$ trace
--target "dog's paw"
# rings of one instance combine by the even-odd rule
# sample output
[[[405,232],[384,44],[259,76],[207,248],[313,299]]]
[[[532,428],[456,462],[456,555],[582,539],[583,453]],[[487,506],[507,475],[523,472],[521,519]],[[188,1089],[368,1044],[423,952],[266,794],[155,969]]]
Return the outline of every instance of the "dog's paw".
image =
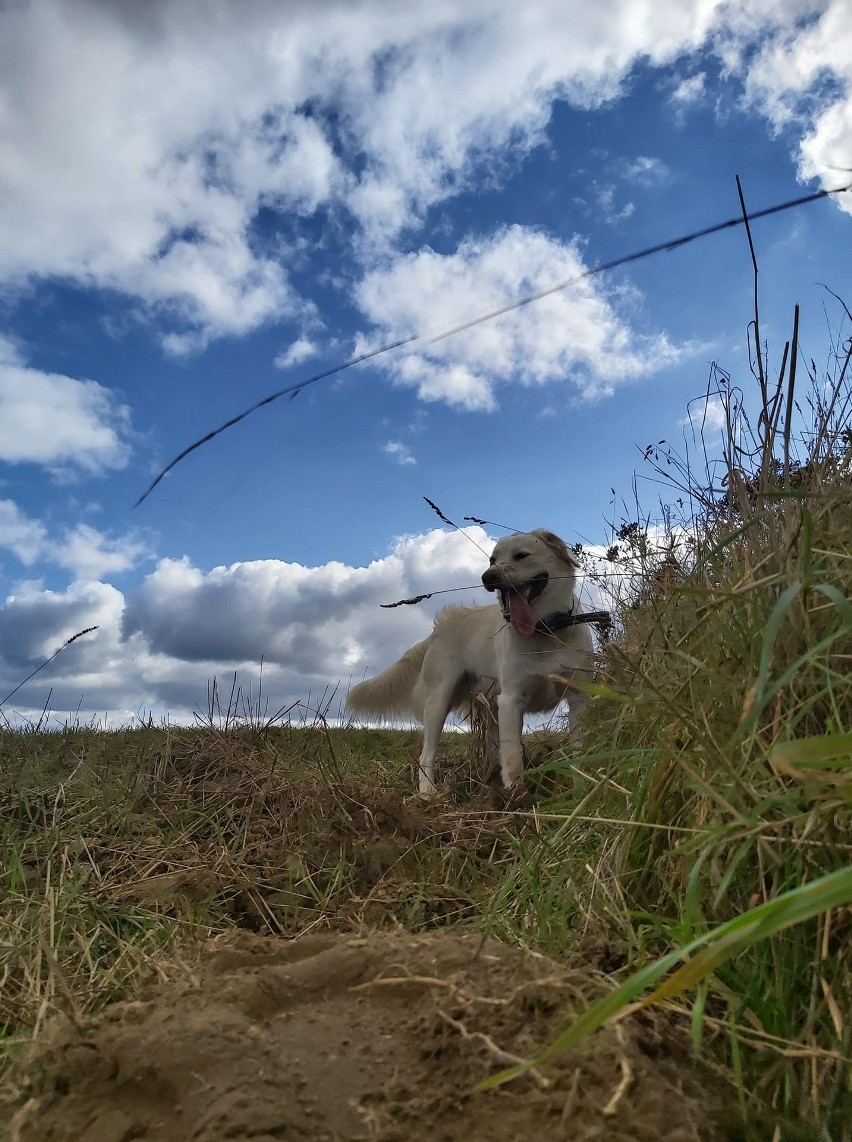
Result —
[[[418,791],[409,794],[403,797],[403,804],[410,807],[416,812],[419,810],[426,811],[441,804],[446,801],[446,793],[437,789],[432,793],[422,793]]]
[[[532,793],[522,776],[507,786],[503,786],[492,789],[491,794],[492,803],[495,808],[505,811],[520,811],[532,808],[534,801]]]

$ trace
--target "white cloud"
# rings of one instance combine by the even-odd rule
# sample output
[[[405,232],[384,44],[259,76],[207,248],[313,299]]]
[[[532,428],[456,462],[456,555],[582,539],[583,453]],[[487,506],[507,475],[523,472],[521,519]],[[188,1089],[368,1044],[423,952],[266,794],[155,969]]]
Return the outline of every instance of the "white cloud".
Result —
[[[461,533],[437,530],[396,540],[388,554],[363,568],[334,562],[313,568],[270,559],[201,571],[187,559],[163,560],[128,599],[107,583],[75,582],[62,592],[44,590],[39,582],[21,583],[0,607],[0,695],[7,692],[71,635],[93,624],[100,629],[69,648],[14,700],[14,710],[39,709],[51,688],[55,711],[74,710],[81,701],[82,717],[107,712],[118,721],[144,709],[184,719],[205,705],[209,680],[238,669],[242,681],[255,680],[263,659],[263,685],[274,707],[319,695],[328,687],[383,668],[430,631],[433,614],[448,601],[490,602],[478,582],[493,543],[478,526]],[[417,606],[382,609],[378,604],[454,586],[474,586],[477,590],[435,598]]]
[[[592,184],[591,189],[595,197],[594,205],[591,212],[611,225],[625,221],[631,217],[635,211],[635,204],[629,200],[621,207],[616,207],[616,189],[613,185],[599,183],[595,180]]]
[[[670,176],[670,171],[667,165],[660,159],[654,156],[641,155],[625,163],[624,176],[628,182],[644,186],[658,186],[667,181]]]
[[[494,310],[561,281],[577,281],[559,293],[437,343],[420,348],[383,363],[399,383],[415,387],[424,401],[442,400],[467,409],[491,409],[496,404],[496,386],[513,380],[529,386],[568,379],[585,398],[608,393],[625,380],[638,377],[678,360],[683,352],[668,341],[664,334],[642,335],[634,333],[595,280],[582,277],[586,268],[576,248],[529,229],[514,225],[490,239],[464,242],[452,255],[440,255],[429,249],[397,258],[367,276],[356,293],[357,302],[369,318],[381,328],[381,340],[395,340],[413,332],[429,336],[472,318],[471,299],[476,298],[476,312]]]
[[[852,151],[852,6],[842,0],[824,0],[810,4],[810,19],[804,27],[788,24],[776,29],[748,69],[747,94],[752,103],[765,113],[776,128],[792,126],[804,131],[799,146],[799,165],[802,178],[819,178],[823,186],[834,187],[844,182],[843,169],[849,166],[849,155]],[[842,208],[852,213],[852,195],[836,199]]]
[[[0,499],[0,549],[11,551],[25,566],[30,567],[39,562],[49,563],[70,570],[77,579],[93,580],[128,570],[150,555],[148,544],[134,533],[118,537],[108,536],[86,524],[79,524],[72,528],[65,527],[52,534],[44,524],[25,515],[12,500]]]
[[[631,603],[653,572],[669,554],[688,564],[692,547],[690,530],[679,525],[650,522],[642,525],[640,529],[641,541],[637,546],[615,534],[609,544],[584,544],[581,560],[585,575],[580,588],[580,602],[585,611],[603,610],[615,615],[627,604]]]
[[[712,25],[719,4],[645,3],[638,12],[632,0],[597,8],[581,2],[518,7],[493,0],[465,4],[409,5],[407,12],[433,13],[433,19],[398,43],[381,72],[383,84],[374,101],[357,106],[354,117],[368,161],[367,171],[348,198],[372,241],[380,241],[403,226],[415,224],[426,208],[466,188],[475,176],[498,182],[503,173],[499,163],[512,164],[544,140],[554,101],[564,99],[579,107],[596,108],[616,97],[637,56],[646,56],[654,66],[700,45]]]
[[[7,278],[56,274],[129,293],[151,305],[168,307],[202,339],[214,333],[240,333],[286,311],[294,304],[282,265],[259,252],[251,229],[262,206],[280,205],[293,212],[309,212],[328,197],[338,166],[320,126],[294,107],[312,88],[299,74],[311,65],[310,28],[295,14],[295,41],[289,45],[290,13],[273,17],[267,6],[224,5],[216,20],[189,6],[147,5],[142,16],[129,5],[93,3],[68,6],[47,0],[36,5],[13,5],[3,10],[0,48],[6,100],[15,113],[0,121],[4,142],[4,224],[0,236],[0,273]],[[178,334],[168,344],[175,352],[192,346]]]
[[[311,697],[314,702],[341,683],[341,697],[349,681],[383,669],[430,632],[434,614],[448,603],[492,604],[479,582],[494,541],[477,525],[462,532],[438,530],[397,538],[386,555],[361,568],[332,561],[316,568],[266,559],[203,571],[187,559],[163,559],[138,589],[126,597],[110,583],[77,581],[63,591],[45,590],[37,580],[19,584],[0,605],[0,696],[6,693],[72,635],[91,625],[100,629],[68,647],[2,711],[7,718],[16,711],[39,710],[52,689],[52,707],[61,715],[80,706],[82,719],[107,714],[114,723],[148,711],[183,721],[206,709],[208,684],[237,670],[240,684],[256,686],[261,659],[263,663],[263,688],[272,709]],[[472,587],[459,593],[437,594],[418,605],[383,609],[379,604],[456,587]],[[584,592],[584,605],[594,605],[597,594]]]
[[[694,434],[719,432],[727,428],[727,416],[725,406],[721,397],[717,395],[711,395],[690,402],[687,415],[678,422],[680,427],[687,428]]]
[[[88,627],[98,626],[106,633],[100,637],[101,652],[92,650],[92,640],[80,641],[72,663],[66,659],[57,659],[57,666],[51,673],[50,681],[71,669],[75,675],[97,669],[100,664],[106,677],[114,666],[102,652],[106,635],[112,630],[112,652],[116,649],[115,635],[123,604],[122,593],[109,584],[83,581],[71,584],[64,592],[45,590],[39,582],[29,581],[21,584],[5,600],[0,608],[0,643],[2,647],[3,679],[0,689],[5,693],[26,670],[50,655],[71,636]]]
[[[295,341],[283,352],[278,354],[274,360],[274,365],[282,370],[303,362],[318,354],[319,347],[307,337],[300,337]]]
[[[0,337],[0,460],[10,463],[28,462],[43,465],[57,474],[73,471],[97,474],[126,466],[130,449],[123,438],[129,427],[129,410],[118,402],[113,394],[93,380],[79,380],[58,374],[42,372],[25,366],[12,343]]]
[[[165,717],[172,708],[187,721],[194,701],[203,699],[204,687],[194,693],[187,704],[159,700],[160,693],[169,694],[175,671],[183,666],[149,653],[143,639],[123,640],[121,626],[124,598],[120,591],[105,582],[77,581],[63,591],[45,590],[39,582],[23,582],[0,603],[0,698],[4,697],[74,635],[90,627],[98,628],[64,648],[51,663],[0,709],[0,722],[20,723],[20,714],[37,722],[47,701],[58,722],[95,719],[102,725],[105,714],[110,725],[128,724],[136,716],[154,710]]]
[[[454,586],[476,585],[487,561],[480,548],[493,546],[479,527],[472,527],[464,533],[437,531],[396,541],[390,554],[366,567],[352,567],[336,562],[312,568],[276,560],[261,560],[201,571],[188,560],[162,560],[137,592],[128,599],[124,623],[126,635],[142,634],[153,651],[188,661],[257,663],[262,659],[306,678],[340,678],[343,658],[354,672],[384,664],[429,631],[431,616],[442,603],[440,599],[424,606],[382,610],[378,604]]]
[[[47,537],[46,529],[41,523],[24,515],[13,501],[4,498],[0,503],[0,549],[10,550],[25,566],[31,566],[39,557],[44,549]]]
[[[151,556],[148,544],[133,534],[116,537],[110,537],[86,524],[79,524],[74,528],[66,531],[62,539],[50,545],[47,555],[53,562],[69,570],[79,579],[98,579],[104,576],[124,572],[136,566],[143,559]]]
[[[399,465],[416,465],[416,460],[406,445],[397,441],[388,441],[383,447],[383,451],[394,459]]]
[[[10,286],[53,275],[87,286],[113,288],[172,316],[175,326],[164,342],[172,352],[189,352],[219,334],[241,334],[281,315],[301,316],[301,304],[289,283],[287,259],[259,237],[256,222],[266,207],[277,211],[284,227],[323,210],[355,217],[365,257],[421,220],[427,209],[480,181],[496,181],[544,137],[555,100],[591,108],[616,98],[638,58],[656,67],[703,48],[717,53],[734,75],[746,77],[752,104],[777,124],[792,122],[800,138],[801,173],[834,182],[852,147],[852,10],[847,0],[619,0],[604,6],[570,2],[519,6],[496,0],[445,0],[401,5],[392,0],[354,6],[348,0],[280,5],[269,0],[217,3],[214,14],[198,4],[65,3],[59,0],[4,5],[0,17],[0,195],[0,279]],[[697,75],[677,88],[679,100],[698,96]]]
[[[670,97],[673,102],[681,107],[685,107],[698,102],[705,97],[706,83],[706,73],[701,71],[681,80],[673,90]]]
[[[83,716],[107,712],[117,717],[149,709],[182,718],[205,706],[208,682],[238,669],[241,680],[255,679],[262,658],[264,687],[274,705],[320,695],[326,688],[383,668],[430,631],[434,613],[448,602],[490,602],[478,582],[493,543],[478,526],[461,533],[437,530],[396,540],[388,554],[363,568],[333,562],[314,568],[269,559],[203,571],[186,559],[161,561],[137,591],[126,597],[107,583],[75,582],[64,592],[45,591],[37,581],[19,585],[0,607],[0,694],[7,692],[70,636],[85,627],[98,624],[100,630],[70,647],[12,703],[18,710],[39,709],[51,687],[54,710],[75,709],[82,698]],[[477,590],[436,597],[417,606],[382,609],[378,604],[454,586],[474,586]]]
[[[5,366],[19,366],[23,364],[23,356],[19,346],[10,338],[0,334],[0,367]]]

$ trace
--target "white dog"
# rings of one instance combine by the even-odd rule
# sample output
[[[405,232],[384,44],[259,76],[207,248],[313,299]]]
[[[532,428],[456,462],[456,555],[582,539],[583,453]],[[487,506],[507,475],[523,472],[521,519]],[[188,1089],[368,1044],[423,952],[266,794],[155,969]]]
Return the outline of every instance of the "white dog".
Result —
[[[562,540],[551,532],[542,529],[508,536],[497,543],[481,580],[487,591],[498,591],[500,605],[447,607],[437,615],[432,633],[381,674],[352,688],[346,701],[351,712],[392,716],[413,715],[423,723],[424,735],[419,767],[419,791],[426,796],[435,792],[435,761],[442,728],[451,710],[469,712],[472,700],[481,693],[496,707],[501,776],[505,787],[520,778],[523,765],[522,733],[524,713],[551,712],[567,694],[566,682],[574,676],[591,679],[592,641],[587,616],[580,616],[574,587],[578,564]],[[577,737],[585,699],[580,691],[571,691],[570,724],[572,739]]]

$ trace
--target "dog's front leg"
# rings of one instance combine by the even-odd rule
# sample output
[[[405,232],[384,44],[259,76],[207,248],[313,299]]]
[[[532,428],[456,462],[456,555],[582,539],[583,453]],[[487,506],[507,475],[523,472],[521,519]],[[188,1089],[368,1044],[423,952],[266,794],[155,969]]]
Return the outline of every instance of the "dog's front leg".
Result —
[[[423,717],[424,734],[418,773],[418,791],[423,796],[432,796],[438,791],[435,782],[436,759],[440,743],[441,732],[449,710],[451,695],[439,692],[431,696],[425,706]]]
[[[434,757],[428,756],[424,748],[420,758],[418,772],[418,791],[421,796],[430,797],[436,793],[437,789],[434,778],[435,770],[435,762]]]
[[[520,694],[510,691],[502,690],[497,699],[501,776],[504,787],[508,787],[521,777],[523,767],[522,738],[523,716],[523,704]]]

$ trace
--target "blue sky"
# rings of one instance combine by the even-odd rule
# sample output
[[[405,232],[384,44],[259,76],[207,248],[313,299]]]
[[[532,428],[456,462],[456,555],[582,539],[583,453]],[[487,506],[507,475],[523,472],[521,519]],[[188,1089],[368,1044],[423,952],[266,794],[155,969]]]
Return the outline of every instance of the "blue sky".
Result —
[[[612,488],[627,498],[645,444],[681,438],[687,402],[704,391],[711,361],[718,361],[750,395],[745,331],[751,316],[752,273],[743,230],[733,230],[599,277],[444,342],[393,352],[260,411],[186,459],[137,510],[131,506],[159,469],[190,442],[267,393],[390,340],[442,329],[605,261],[737,215],[736,174],[753,210],[847,180],[852,160],[852,10],[846,0],[617,0],[519,5],[490,1],[185,4],[35,0],[0,13],[0,698],[78,629],[98,624],[2,707],[9,721],[31,718],[48,697],[60,721],[75,709],[120,723],[141,714],[185,719],[206,705],[207,681],[237,672],[247,686],[261,662],[272,704],[294,701],[383,666],[427,631],[436,605],[381,612],[378,602],[477,581],[494,528],[462,536],[442,527],[421,499],[429,495],[455,520],[470,514],[524,529],[546,525],[571,542],[605,543]],[[805,356],[823,361],[840,312],[820,282],[849,299],[852,202],[848,194],[756,223],[764,335],[776,364],[800,302]]]

